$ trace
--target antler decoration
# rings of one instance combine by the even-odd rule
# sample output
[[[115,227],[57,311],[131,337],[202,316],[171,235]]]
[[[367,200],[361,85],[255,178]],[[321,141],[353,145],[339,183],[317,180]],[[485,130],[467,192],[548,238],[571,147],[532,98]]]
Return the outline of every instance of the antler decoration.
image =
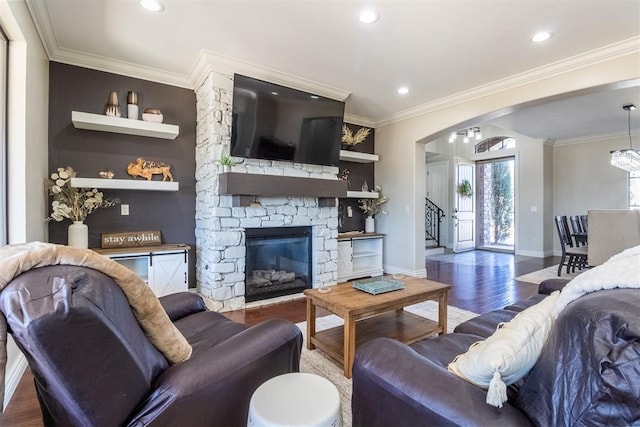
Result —
[[[342,137],[341,141],[346,145],[350,146],[354,146],[359,144],[363,142],[369,134],[371,130],[370,128],[363,127],[358,130],[354,135],[352,131],[348,128],[346,124],[343,124],[342,132]]]

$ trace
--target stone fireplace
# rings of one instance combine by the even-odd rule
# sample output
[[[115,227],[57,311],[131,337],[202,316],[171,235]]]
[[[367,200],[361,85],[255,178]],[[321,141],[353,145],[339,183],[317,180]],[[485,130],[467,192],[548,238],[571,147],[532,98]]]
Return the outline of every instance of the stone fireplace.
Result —
[[[212,70],[196,89],[197,111],[196,142],[196,277],[198,291],[215,302],[213,309],[223,311],[243,308],[248,297],[245,286],[248,259],[246,255],[247,229],[265,229],[277,227],[308,227],[310,231],[311,247],[311,275],[306,286],[314,288],[337,283],[337,250],[338,216],[337,207],[323,205],[317,197],[297,196],[252,196],[249,203],[241,205],[235,203],[234,196],[221,193],[219,187],[222,168],[218,163],[222,155],[229,153],[231,135],[233,75]],[[270,176],[337,180],[338,168],[281,161],[246,159],[234,159],[238,161],[232,168],[233,174],[246,174]]]

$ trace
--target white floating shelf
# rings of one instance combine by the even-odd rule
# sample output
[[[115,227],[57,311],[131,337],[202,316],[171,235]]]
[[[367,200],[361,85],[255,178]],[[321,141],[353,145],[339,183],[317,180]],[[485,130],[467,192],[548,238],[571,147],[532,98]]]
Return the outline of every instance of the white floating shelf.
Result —
[[[179,191],[179,182],[138,180],[128,179],[114,179],[92,178],[71,178],[71,187],[88,188],[96,188],[100,190],[109,189],[135,190],[158,191]]]
[[[146,122],[142,120],[138,120],[74,111],[72,111],[72,122],[75,128],[91,130],[142,136],[166,139],[175,139],[179,133],[179,126],[170,124]]]
[[[377,192],[373,192],[353,191],[347,191],[347,197],[350,198],[369,198],[374,199],[378,198],[379,193]]]
[[[375,162],[379,160],[379,156],[376,154],[363,153],[346,150],[340,150],[340,160],[359,163],[368,163]]]

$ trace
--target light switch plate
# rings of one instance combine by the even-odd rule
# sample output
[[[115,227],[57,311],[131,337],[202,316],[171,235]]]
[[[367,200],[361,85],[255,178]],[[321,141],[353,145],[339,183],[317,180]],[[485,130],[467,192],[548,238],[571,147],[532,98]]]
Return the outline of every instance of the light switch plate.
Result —
[[[124,216],[129,215],[129,205],[127,204],[121,204],[121,215]]]

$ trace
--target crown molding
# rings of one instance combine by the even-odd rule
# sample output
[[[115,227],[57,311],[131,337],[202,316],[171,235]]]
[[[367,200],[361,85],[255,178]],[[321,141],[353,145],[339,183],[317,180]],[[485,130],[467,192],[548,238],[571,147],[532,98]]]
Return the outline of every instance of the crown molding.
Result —
[[[628,132],[618,132],[614,133],[611,133],[595,135],[591,135],[582,137],[569,138],[556,140],[550,145],[557,146],[572,145],[586,143],[596,142],[617,139],[626,139],[630,136]],[[632,138],[640,136],[640,131],[636,130],[631,133]]]
[[[51,60],[52,54],[57,48],[57,38],[50,19],[50,16],[46,2],[37,0],[25,0],[29,12],[33,21],[42,44],[47,55]]]
[[[67,49],[58,49],[56,53],[50,58],[53,61],[92,69],[145,80],[182,88],[193,89],[190,78],[187,76],[158,69],[118,60],[95,55],[91,55]]]
[[[356,125],[368,127],[375,128],[376,124],[375,120],[366,117],[345,113],[344,116],[344,122]]]
[[[309,80],[276,70],[215,53],[207,50],[202,50],[197,58],[190,74],[191,77],[192,87],[197,88],[212,70],[226,74],[232,74],[237,73],[300,90],[308,92],[328,98],[345,101],[351,93],[351,92],[320,83]]]
[[[158,69],[96,55],[88,54],[69,49],[59,47],[56,35],[51,22],[49,12],[45,1],[37,0],[26,0],[26,3],[39,36],[50,61],[58,62],[126,76],[184,88],[192,89],[191,80],[187,76]]]
[[[376,122],[376,127],[384,126],[412,118],[475,99],[492,95],[506,90],[536,82],[548,78],[621,57],[640,52],[640,37],[635,37],[568,58],[543,66],[503,79],[424,104],[392,115]]]

